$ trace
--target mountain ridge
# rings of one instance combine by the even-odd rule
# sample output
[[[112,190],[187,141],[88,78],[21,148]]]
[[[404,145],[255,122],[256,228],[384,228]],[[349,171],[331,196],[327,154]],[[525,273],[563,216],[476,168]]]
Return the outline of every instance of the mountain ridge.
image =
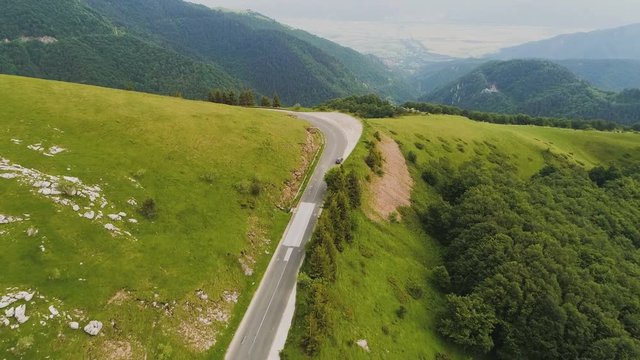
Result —
[[[640,36],[640,23],[615,28],[576,33],[564,34],[551,38],[510,47],[501,50],[495,54],[490,55],[491,58],[505,60],[519,58],[539,58],[559,60],[574,59],[640,59],[640,48],[636,39]]]
[[[508,61],[493,61],[479,67],[455,81],[425,96],[420,100],[457,106],[469,110],[503,113],[521,113],[533,116],[564,117],[572,119],[599,119],[616,121],[622,123],[636,123],[640,118],[640,98],[637,91],[629,90],[619,93],[605,92],[594,87],[587,82],[579,78],[566,68],[548,60],[512,60]]]

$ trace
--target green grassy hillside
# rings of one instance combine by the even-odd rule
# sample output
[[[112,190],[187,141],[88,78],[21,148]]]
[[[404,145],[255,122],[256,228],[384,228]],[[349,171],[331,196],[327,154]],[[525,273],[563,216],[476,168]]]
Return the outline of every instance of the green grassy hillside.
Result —
[[[632,133],[608,133],[593,131],[580,131],[541,127],[496,125],[476,122],[460,117],[433,115],[367,120],[362,142],[344,166],[358,173],[365,190],[363,211],[356,211],[354,240],[337,258],[337,278],[335,284],[330,285],[329,301],[331,330],[329,336],[322,340],[320,350],[314,358],[323,359],[465,359],[478,357],[474,350],[456,346],[439,335],[440,319],[447,306],[446,294],[438,286],[435,271],[445,263],[447,250],[440,242],[426,232],[422,223],[425,209],[441,201],[437,190],[423,180],[423,172],[429,169],[432,162],[445,162],[456,169],[472,159],[480,168],[489,166],[496,152],[508,154],[517,176],[524,181],[541,170],[545,165],[551,153],[579,167],[589,169],[599,164],[627,164],[640,160],[640,135]],[[412,193],[412,207],[401,209],[402,222],[372,221],[365,215],[372,210],[367,205],[371,199],[371,180],[377,176],[370,171],[364,160],[368,153],[368,143],[375,143],[376,131],[397,141],[405,157],[415,157],[415,163],[408,162],[410,172],[415,184]],[[302,314],[310,291],[301,285],[298,295],[298,310],[285,352],[288,359],[307,358],[301,345],[309,332]],[[370,349],[370,354],[356,345],[356,340],[365,339]]]
[[[130,352],[136,357],[182,359],[220,357],[270,256],[290,216],[277,208],[286,182],[300,165],[303,145],[309,141],[304,123],[281,114],[137,93],[8,76],[0,76],[0,195],[0,215],[23,219],[0,226],[1,253],[0,298],[19,291],[36,292],[25,313],[30,319],[15,329],[0,322],[0,352],[6,358],[106,358],[109,352]],[[92,319],[105,324],[100,336],[94,337],[69,327],[69,321],[78,321],[82,329]],[[49,319],[48,305],[53,305],[61,315]],[[244,275],[250,267],[254,275]]]

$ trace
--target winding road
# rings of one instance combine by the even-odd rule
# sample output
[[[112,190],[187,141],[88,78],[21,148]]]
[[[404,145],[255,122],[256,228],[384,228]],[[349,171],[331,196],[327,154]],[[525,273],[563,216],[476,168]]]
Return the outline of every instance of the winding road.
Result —
[[[321,212],[321,208],[326,192],[325,173],[335,165],[336,159],[348,157],[355,147],[362,133],[362,124],[357,120],[347,115],[339,113],[291,113],[295,116],[310,123],[325,135],[325,148],[296,209],[275,252],[259,286],[236,332],[225,357],[228,360],[254,360],[279,359],[279,351],[283,348],[292,321],[295,303],[295,291],[298,272],[304,259],[305,244],[311,237],[314,227]]]

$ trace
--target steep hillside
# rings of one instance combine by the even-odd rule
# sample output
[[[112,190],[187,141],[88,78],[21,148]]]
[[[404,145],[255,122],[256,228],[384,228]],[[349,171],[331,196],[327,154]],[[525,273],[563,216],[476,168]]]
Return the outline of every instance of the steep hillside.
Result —
[[[463,246],[451,247],[427,226],[428,220],[437,218],[426,210],[442,202],[441,189],[449,184],[457,195],[469,189],[468,214],[459,209],[460,219],[479,217],[495,208],[485,209],[491,201],[478,195],[485,195],[491,198],[511,197],[512,193],[484,181],[502,176],[507,186],[527,182],[548,165],[561,163],[574,169],[581,185],[593,193],[595,187],[585,172],[597,165],[616,164],[622,168],[640,162],[640,135],[629,133],[622,134],[537,127],[496,125],[474,122],[460,117],[431,115],[366,121],[363,141],[345,164],[346,172],[355,171],[364,190],[361,209],[353,213],[354,237],[336,257],[336,280],[329,284],[320,324],[311,324],[308,309],[318,298],[313,276],[300,275],[296,318],[285,349],[286,359],[305,359],[312,350],[318,359],[362,359],[381,358],[456,359],[483,358],[477,347],[442,337],[443,323],[450,305],[448,293],[456,293],[454,274],[472,273],[481,266],[478,259],[495,259],[491,241],[486,240],[487,253],[468,251],[456,270],[451,256]],[[402,176],[404,170],[393,149],[395,144],[405,157],[412,183],[410,207],[401,207],[385,221],[376,215],[380,194],[391,200],[387,205],[396,206],[406,182],[391,180]],[[624,291],[626,304],[632,303],[629,294],[639,294],[638,282],[632,279],[639,269],[636,248],[623,242],[612,254],[630,270],[624,274],[615,273],[624,281],[634,281],[630,291]],[[544,296],[515,287],[496,290],[496,299],[512,299],[511,294],[538,304],[547,304]],[[625,211],[634,219],[640,219],[633,206],[638,199],[636,189],[633,197],[620,194]],[[380,172],[369,168],[372,148],[378,150],[384,159]],[[472,317],[477,308],[469,307],[458,310],[462,320],[478,321],[478,328],[482,327],[482,318]],[[477,330],[463,325],[452,335],[462,339],[475,336]],[[533,238],[519,246],[528,247],[533,261],[539,257],[534,250],[541,246]],[[496,346],[506,347],[499,341],[502,328],[511,325],[503,317],[494,334]],[[604,251],[595,253],[589,245],[580,256],[605,256]],[[567,334],[566,344],[587,348],[583,340],[574,342]],[[547,232],[545,221],[535,218],[537,229]],[[522,206],[529,208],[543,209],[537,200]],[[525,325],[514,324],[520,331],[538,324],[533,321]],[[610,297],[596,295],[601,304],[609,304]],[[540,358],[522,353],[506,358]],[[555,193],[545,192],[539,196],[547,200],[553,198]],[[589,221],[591,214],[580,220],[571,219],[581,225]],[[628,263],[620,255],[625,251],[631,251]],[[616,262],[602,267],[615,272]],[[520,321],[531,311],[523,306]],[[463,259],[474,259],[476,266],[463,263]],[[380,182],[388,184],[386,191],[380,192]],[[495,221],[499,224],[507,222],[497,214]],[[639,188],[637,174],[635,180],[625,179]],[[310,348],[311,340],[319,341],[317,348]],[[606,215],[606,207],[592,206]],[[522,267],[538,270],[532,262]],[[606,353],[591,359],[608,359]],[[620,200],[607,197],[608,205]],[[535,337],[531,336],[532,343],[542,347]],[[496,359],[497,353],[491,352],[487,357]],[[460,173],[462,184],[454,183]],[[588,313],[588,307],[581,307],[580,312]],[[573,323],[566,321],[567,333]],[[629,342],[629,333],[620,330]],[[550,350],[548,358],[558,358]],[[579,191],[565,186],[564,191]],[[304,270],[314,269],[308,263]],[[549,342],[545,350],[556,344]],[[471,189],[476,183],[484,186]],[[513,197],[510,204],[521,198]],[[581,262],[573,256],[570,261]],[[563,339],[554,333],[554,339]]]
[[[0,15],[0,48],[0,69],[1,73],[75,82],[164,94],[179,94],[191,98],[205,98],[208,91],[214,87],[239,87],[239,83],[213,64],[205,63],[153,44],[127,33],[125,29],[116,27],[108,20],[89,8],[82,2],[72,0],[50,1],[28,1],[10,2],[2,6],[5,10]]]
[[[626,92],[627,95],[603,92],[577,77],[567,69],[550,61],[534,60],[514,60],[503,62],[489,62],[452,83],[426,96],[421,100],[457,106],[471,110],[506,113],[522,113],[535,116],[564,117],[578,119],[600,119],[616,121],[623,123],[636,123],[640,118],[640,99],[630,95],[634,92]]]
[[[317,138],[305,130],[305,124],[286,115],[145,94],[0,75],[0,118],[3,126],[0,132],[0,245],[0,263],[4,264],[0,278],[0,353],[7,358],[84,358],[111,359],[113,354],[124,354],[125,358],[160,358],[183,359],[221,357],[231,336],[291,215],[276,208],[288,206],[285,194],[294,193],[293,172],[303,170],[301,156],[310,159]],[[27,321],[21,324],[4,312],[25,304]],[[82,330],[92,319],[102,322],[101,336],[91,337]],[[21,290],[35,295],[26,303]],[[79,322],[80,330],[71,329],[70,322]]]
[[[640,49],[637,39],[640,34],[640,24],[635,24],[622,27],[583,33],[561,35],[550,39],[529,43],[501,50],[494,58],[505,59],[528,58],[561,59],[640,59]]]
[[[350,48],[342,46],[326,39],[316,36],[305,31],[290,28],[279,23],[273,20],[256,13],[247,13],[239,14],[235,13],[236,19],[255,29],[267,29],[283,32],[300,39],[324,51],[339,60],[346,68],[357,76],[358,80],[364,83],[369,91],[376,92],[385,97],[390,97],[399,101],[403,99],[412,98],[414,95],[413,90],[401,74],[390,70],[381,60],[374,56],[368,55],[364,55]],[[231,12],[230,16],[235,15]]]
[[[314,104],[330,98],[356,93],[379,92],[386,96],[395,96],[402,100],[410,94],[403,79],[393,74],[378,60],[301,31],[293,30],[255,13],[236,13],[212,9],[179,0],[134,0],[125,2],[105,0],[28,0],[3,4],[4,10],[0,16],[0,72],[94,84],[166,94],[180,93],[186,97],[203,99],[210,88],[254,88],[259,94],[271,95],[276,91],[286,104]]]

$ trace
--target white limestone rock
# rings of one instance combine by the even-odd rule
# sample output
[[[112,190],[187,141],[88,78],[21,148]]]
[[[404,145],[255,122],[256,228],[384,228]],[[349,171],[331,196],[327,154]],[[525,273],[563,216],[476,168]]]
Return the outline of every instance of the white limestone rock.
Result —
[[[122,220],[122,217],[118,214],[109,214],[106,216],[110,219],[114,221],[118,221]]]
[[[369,349],[368,343],[366,339],[356,340],[356,344],[368,353],[370,352],[370,347]]]
[[[70,328],[74,330],[78,330],[79,328],[79,323],[77,322],[70,322],[69,325]]]
[[[92,320],[84,327],[84,331],[88,334],[92,336],[97,336],[101,330],[103,326],[103,325],[100,321]]]
[[[22,304],[15,309],[14,317],[15,317],[19,324],[22,324],[29,320],[29,318],[26,314],[26,305]]]
[[[53,146],[49,148],[48,153],[51,155],[56,155],[66,150],[66,149],[57,146]]]

